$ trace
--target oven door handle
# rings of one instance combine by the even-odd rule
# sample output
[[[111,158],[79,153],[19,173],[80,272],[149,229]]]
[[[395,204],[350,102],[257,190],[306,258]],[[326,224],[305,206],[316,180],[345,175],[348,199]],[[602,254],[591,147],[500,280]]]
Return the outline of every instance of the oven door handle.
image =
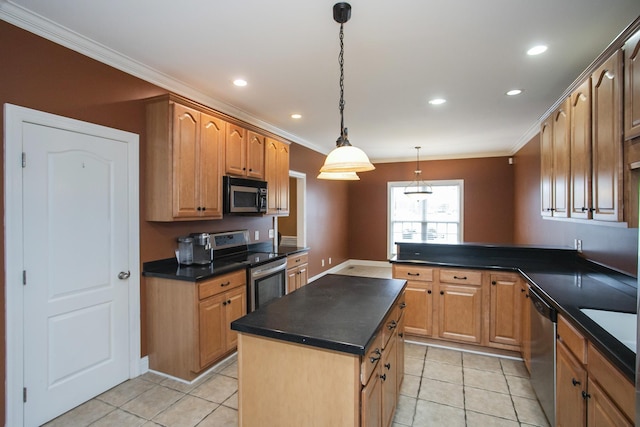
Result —
[[[262,270],[263,269],[252,272],[252,278],[268,275],[272,273],[278,272],[286,269],[286,262],[282,264],[274,267]]]

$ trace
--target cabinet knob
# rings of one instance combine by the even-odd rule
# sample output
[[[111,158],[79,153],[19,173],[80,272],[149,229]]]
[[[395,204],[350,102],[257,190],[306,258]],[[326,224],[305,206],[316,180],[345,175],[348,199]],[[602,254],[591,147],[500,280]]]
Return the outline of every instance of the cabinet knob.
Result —
[[[386,380],[386,374],[382,374],[381,376],[380,374],[380,378],[383,382],[384,381]]]
[[[403,301],[400,305],[400,309],[402,309],[406,308],[406,303],[404,302]]]
[[[440,295],[444,295],[444,291],[440,291]]]
[[[222,304],[224,305],[222,306],[225,306],[227,305],[227,302],[225,301],[224,300]]]
[[[198,210],[196,211],[201,211],[202,209],[202,208],[198,206],[196,209]]]
[[[428,290],[427,293],[430,294],[433,292],[430,290]]]
[[[404,336],[404,334],[402,333],[400,333],[398,334],[400,338],[403,338]]]
[[[227,303],[228,304],[230,305],[231,304],[231,300],[228,300]]]
[[[388,369],[389,371],[391,368],[391,364],[389,363],[385,364],[384,363],[384,367]]]
[[[583,399],[587,400],[585,399],[590,399],[591,397],[591,395],[585,391],[582,391],[582,394],[581,392]]]
[[[202,207],[202,211],[206,211],[206,207]]]
[[[524,288],[521,288],[521,293],[522,293],[526,292]]]
[[[388,327],[389,330],[395,329],[397,326],[397,322],[394,320],[392,320],[387,327]]]
[[[496,281],[492,281],[491,283],[492,285],[496,285],[498,283]]]
[[[575,378],[572,378],[572,382],[573,386],[576,386],[581,384],[581,382],[576,380]]]

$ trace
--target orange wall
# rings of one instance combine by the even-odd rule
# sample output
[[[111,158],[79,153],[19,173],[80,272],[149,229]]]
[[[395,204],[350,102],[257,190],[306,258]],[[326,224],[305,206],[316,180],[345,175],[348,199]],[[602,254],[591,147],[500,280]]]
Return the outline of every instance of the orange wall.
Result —
[[[460,179],[464,180],[464,242],[499,243],[513,243],[513,166],[508,164],[508,157],[427,161],[420,161],[423,180],[447,180]],[[374,171],[360,173],[361,180],[349,182],[349,235],[349,258],[369,260],[387,260],[387,181],[412,181],[414,174],[415,162],[400,162],[398,163],[378,163]]]
[[[519,244],[573,247],[574,239],[581,239],[583,243],[583,254],[587,258],[617,269],[635,276],[637,272],[638,242],[638,225],[634,223],[633,228],[622,228],[600,225],[591,225],[580,223],[552,220],[543,220],[540,214],[540,145],[539,136],[535,136],[515,154],[515,179],[514,242]]]

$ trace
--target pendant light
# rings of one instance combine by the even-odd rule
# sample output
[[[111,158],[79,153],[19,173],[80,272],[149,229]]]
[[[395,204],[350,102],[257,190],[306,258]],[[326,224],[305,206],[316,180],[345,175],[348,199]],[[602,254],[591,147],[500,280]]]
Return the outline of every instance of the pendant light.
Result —
[[[406,188],[405,186],[404,194],[416,200],[424,200],[427,196],[433,192],[431,185],[427,184],[427,183],[420,179],[421,171],[419,164],[419,151],[421,147],[419,146],[415,147],[417,151],[416,158],[416,163],[415,178]]]
[[[340,30],[339,34],[340,46],[339,62],[340,68],[340,95],[339,108],[341,120],[340,123],[340,135],[336,141],[336,148],[329,153],[320,172],[362,172],[376,169],[375,168],[365,153],[360,149],[351,145],[348,139],[348,130],[344,126],[344,53],[344,40],[343,25],[350,19],[351,11],[351,6],[346,2],[336,3],[333,7],[333,14],[334,20],[340,24]],[[326,178],[319,176],[321,180]]]
[[[356,172],[320,172],[317,177],[318,179],[333,180],[360,180],[360,179]]]

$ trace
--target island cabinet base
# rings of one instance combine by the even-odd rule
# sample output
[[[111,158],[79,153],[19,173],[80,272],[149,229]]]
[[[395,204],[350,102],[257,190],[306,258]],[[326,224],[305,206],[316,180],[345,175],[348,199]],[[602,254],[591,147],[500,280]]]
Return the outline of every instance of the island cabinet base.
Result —
[[[239,423],[240,427],[254,427],[272,425],[281,427],[318,426],[360,426],[360,371],[361,363],[360,356],[240,333],[238,337]]]

